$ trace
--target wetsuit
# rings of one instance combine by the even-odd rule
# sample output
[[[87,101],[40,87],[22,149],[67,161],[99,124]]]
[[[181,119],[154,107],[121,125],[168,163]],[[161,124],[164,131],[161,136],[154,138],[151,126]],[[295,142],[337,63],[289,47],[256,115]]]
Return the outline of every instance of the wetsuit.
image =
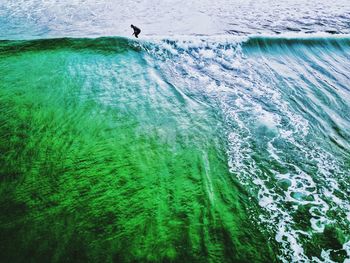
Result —
[[[138,37],[138,36],[141,32],[141,30],[137,27],[133,25],[131,25],[131,29],[132,27],[134,31],[133,36],[134,34],[137,39]]]

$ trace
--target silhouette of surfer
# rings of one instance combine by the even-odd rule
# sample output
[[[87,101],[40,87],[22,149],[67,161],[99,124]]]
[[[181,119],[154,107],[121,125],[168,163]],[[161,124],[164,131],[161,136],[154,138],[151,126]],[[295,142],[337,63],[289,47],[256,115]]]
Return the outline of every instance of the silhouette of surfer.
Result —
[[[141,30],[137,27],[133,25],[131,25],[131,27],[134,31],[133,36],[134,34],[137,39],[138,37],[138,36],[141,32]]]

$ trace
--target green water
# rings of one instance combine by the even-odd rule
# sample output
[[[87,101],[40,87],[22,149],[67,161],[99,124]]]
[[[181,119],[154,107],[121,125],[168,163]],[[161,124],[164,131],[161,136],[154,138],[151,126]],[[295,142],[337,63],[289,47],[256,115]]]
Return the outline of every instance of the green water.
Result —
[[[68,44],[64,42],[17,44],[3,42],[0,54],[0,205],[1,209],[0,220],[0,262],[272,262],[277,261],[278,244],[258,223],[258,202],[250,198],[247,192],[229,172],[223,118],[213,107],[187,98],[175,87],[165,81],[155,68],[150,66],[144,53],[138,48],[125,48],[122,43],[118,47],[96,48],[91,41],[83,45],[78,41]]]

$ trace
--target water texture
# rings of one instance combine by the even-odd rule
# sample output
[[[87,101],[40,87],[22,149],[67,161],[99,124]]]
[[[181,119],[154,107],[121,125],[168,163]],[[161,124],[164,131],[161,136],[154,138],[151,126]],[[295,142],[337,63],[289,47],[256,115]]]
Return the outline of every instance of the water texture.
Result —
[[[114,27],[107,21],[121,22],[128,12],[118,14],[118,6],[108,1],[29,1],[1,1],[0,6],[0,184],[0,262],[350,262],[350,38],[347,25],[347,3],[340,1],[331,6],[314,1],[289,3],[267,2],[227,3],[221,0],[214,4],[204,2],[183,13],[177,12],[181,2],[171,4],[166,1],[156,4],[139,2],[137,7],[159,15],[159,21],[176,18],[184,22],[174,23],[168,28],[160,26],[156,32],[156,21],[145,15],[142,39],[134,40],[124,37],[94,37],[106,35],[125,35],[121,25]],[[199,35],[186,19],[200,20],[207,26]],[[140,12],[130,3],[120,3],[120,9],[135,13]],[[282,19],[266,26],[266,19],[279,15]],[[87,10],[93,10],[97,20],[91,20]],[[323,25],[312,24],[307,14],[318,23],[322,20]],[[243,11],[252,12],[251,16],[239,16]],[[229,21],[236,21],[239,26],[229,25]],[[304,29],[299,24],[310,22]],[[315,13],[324,15],[316,19]]]
[[[306,33],[327,32],[331,34],[350,34],[350,2],[346,0],[259,0],[255,1],[229,0],[218,0],[214,1],[202,0],[140,0],[134,1],[118,0],[0,0],[0,39],[13,39],[59,37],[131,36],[130,24],[139,25],[143,31],[141,35],[157,36],[202,35],[207,36],[229,34],[237,35],[260,34],[279,34],[287,32],[297,32]]]

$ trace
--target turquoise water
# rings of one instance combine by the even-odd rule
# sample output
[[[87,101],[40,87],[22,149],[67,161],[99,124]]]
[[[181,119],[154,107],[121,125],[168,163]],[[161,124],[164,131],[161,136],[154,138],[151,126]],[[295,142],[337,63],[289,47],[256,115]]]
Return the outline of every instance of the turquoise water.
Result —
[[[311,262],[346,262],[350,256],[350,185],[349,181],[350,163],[349,141],[350,137],[350,36],[311,35],[287,36],[231,36],[154,37],[136,41],[121,37],[86,39],[66,38],[0,42],[0,153],[0,200],[1,262]]]

